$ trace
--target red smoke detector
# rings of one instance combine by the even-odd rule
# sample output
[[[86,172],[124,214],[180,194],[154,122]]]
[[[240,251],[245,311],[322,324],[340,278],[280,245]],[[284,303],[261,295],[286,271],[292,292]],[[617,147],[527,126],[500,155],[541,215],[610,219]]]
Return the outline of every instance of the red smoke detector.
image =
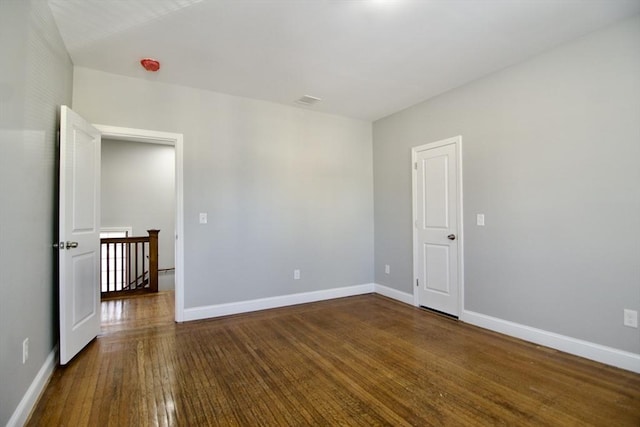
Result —
[[[141,64],[147,71],[154,72],[158,71],[160,67],[160,63],[157,60],[149,58],[145,58],[140,61]]]

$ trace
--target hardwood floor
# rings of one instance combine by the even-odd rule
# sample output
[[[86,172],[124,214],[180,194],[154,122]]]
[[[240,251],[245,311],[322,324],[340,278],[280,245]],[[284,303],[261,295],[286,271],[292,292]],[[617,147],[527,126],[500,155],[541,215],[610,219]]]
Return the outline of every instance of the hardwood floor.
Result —
[[[179,324],[173,322],[173,294],[161,294],[103,303],[104,332],[66,367],[56,369],[27,425],[106,426],[183,425],[196,426],[221,425],[263,426],[352,425],[360,426],[563,425],[640,426],[640,375],[618,369],[489,332],[378,296],[365,295],[223,318]]]

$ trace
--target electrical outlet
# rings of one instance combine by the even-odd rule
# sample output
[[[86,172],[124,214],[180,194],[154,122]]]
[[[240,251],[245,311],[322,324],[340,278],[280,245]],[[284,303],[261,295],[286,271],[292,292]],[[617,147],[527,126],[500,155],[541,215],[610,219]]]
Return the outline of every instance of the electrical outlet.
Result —
[[[626,309],[624,309],[624,325],[629,327],[638,328],[638,312],[634,310]]]
[[[207,224],[208,220],[208,216],[207,213],[200,213],[199,216],[199,223],[202,224]]]
[[[385,274],[390,274],[390,267],[387,263],[387,265],[385,265]]]
[[[477,226],[485,226],[485,215],[483,214],[477,214]]]
[[[25,338],[22,345],[22,362],[24,365],[27,361],[29,356],[29,338]]]
[[[295,269],[294,272],[294,280],[299,280],[300,278],[300,271],[299,269]]]

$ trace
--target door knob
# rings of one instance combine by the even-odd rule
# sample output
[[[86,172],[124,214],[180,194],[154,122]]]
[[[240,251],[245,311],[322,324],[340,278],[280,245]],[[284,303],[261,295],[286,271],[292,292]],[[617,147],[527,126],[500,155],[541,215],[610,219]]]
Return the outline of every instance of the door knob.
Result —
[[[66,244],[66,249],[75,248],[79,247],[78,246],[78,242],[73,242],[67,241]]]
[[[450,240],[455,240],[456,238],[457,237],[453,234],[451,234],[446,237]]]

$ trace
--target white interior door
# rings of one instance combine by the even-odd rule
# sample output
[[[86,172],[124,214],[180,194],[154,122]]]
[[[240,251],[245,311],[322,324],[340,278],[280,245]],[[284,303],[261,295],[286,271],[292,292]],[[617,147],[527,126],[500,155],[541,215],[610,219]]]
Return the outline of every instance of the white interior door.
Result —
[[[100,287],[99,283],[100,265],[100,173],[101,133],[80,116],[67,107],[61,106],[60,152],[60,169],[59,232],[60,240],[59,245],[60,363],[65,365],[100,332]]]
[[[460,276],[459,272],[460,252],[460,222],[461,214],[460,203],[459,162],[460,136],[413,149],[414,173],[414,277],[416,285],[416,305],[422,306],[455,316],[460,314]]]

